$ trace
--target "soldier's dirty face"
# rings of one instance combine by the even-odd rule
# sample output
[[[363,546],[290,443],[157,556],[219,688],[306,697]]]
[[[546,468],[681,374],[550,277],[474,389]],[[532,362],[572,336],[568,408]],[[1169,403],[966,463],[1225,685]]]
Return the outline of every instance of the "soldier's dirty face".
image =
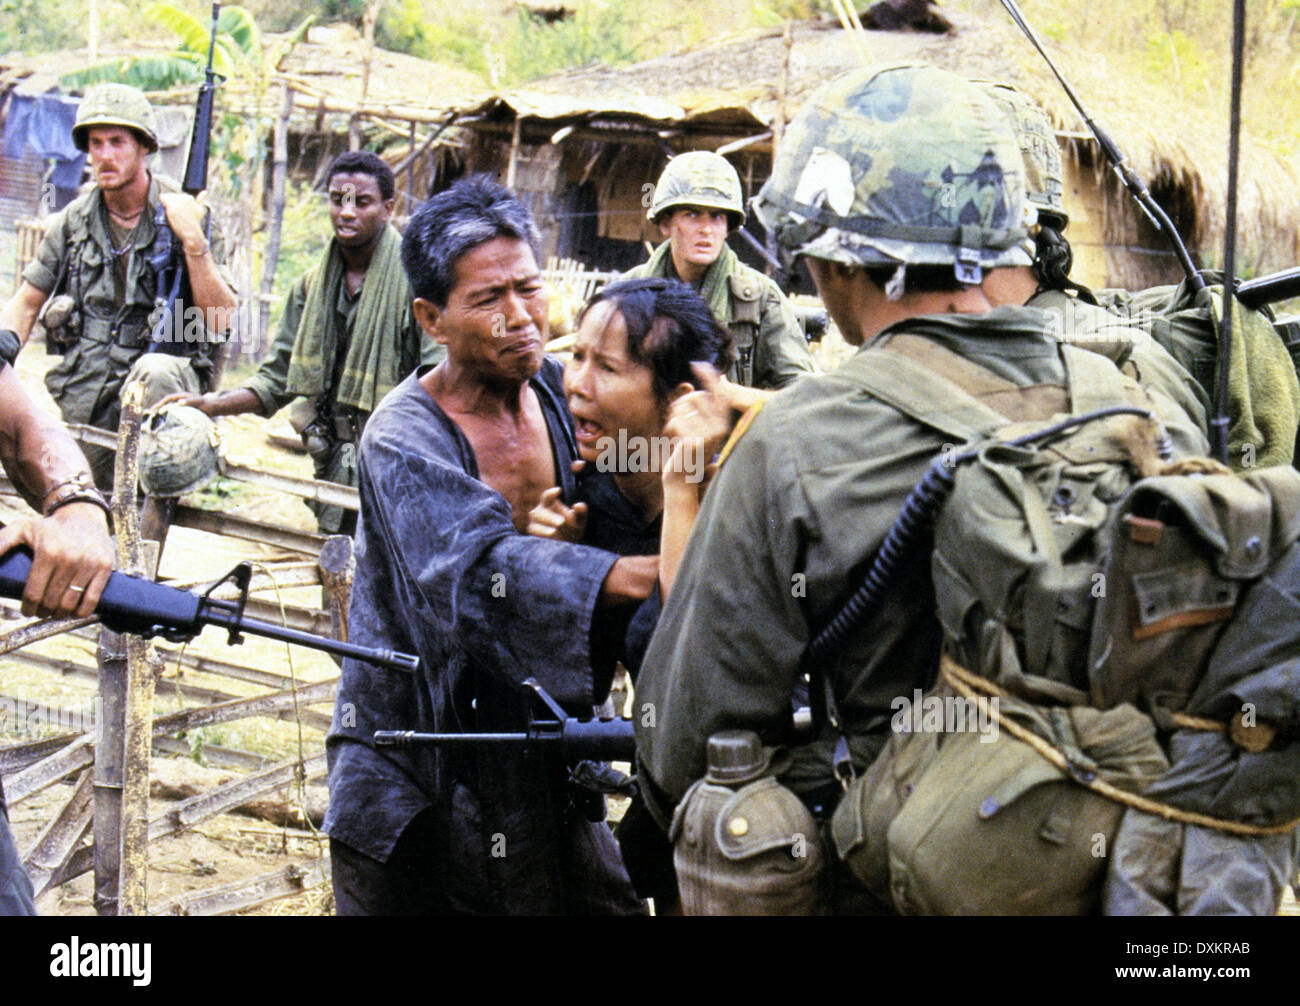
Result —
[[[370,174],[339,172],[330,179],[328,191],[330,219],[337,240],[346,247],[363,247],[376,241],[390,218],[395,199],[383,200],[377,179]]]
[[[590,462],[596,462],[611,440],[619,440],[620,430],[626,431],[623,443],[647,442],[661,434],[667,406],[656,398],[652,368],[632,359],[628,350],[626,326],[622,315],[612,302],[600,302],[586,313],[576,335],[571,358],[564,373],[564,388],[570,410],[575,420],[575,433],[580,457]]]
[[[444,308],[420,297],[413,304],[414,315],[427,335],[446,346],[450,364],[476,374],[481,381],[492,384],[522,383],[540,371],[547,325],[548,301],[532,249],[525,241],[500,236],[475,247],[456,260],[454,269],[455,281]]]
[[[686,206],[673,209],[669,217],[660,220],[660,231],[670,240],[673,259],[680,275],[690,270],[681,267],[707,268],[719,257],[729,229],[728,217],[724,211],[703,207]]]
[[[131,130],[123,127],[100,126],[90,128],[87,132],[87,150],[90,160],[91,170],[95,183],[100,189],[111,191],[124,188],[136,181],[144,174],[148,151]]]

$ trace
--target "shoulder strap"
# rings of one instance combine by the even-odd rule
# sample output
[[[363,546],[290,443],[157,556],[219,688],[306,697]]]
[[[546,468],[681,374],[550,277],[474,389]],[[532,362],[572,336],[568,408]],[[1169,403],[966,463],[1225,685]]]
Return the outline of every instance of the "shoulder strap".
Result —
[[[945,374],[954,372],[946,366],[951,360],[944,359],[942,368],[919,363],[914,354],[893,346],[898,337],[888,342],[860,351],[831,376],[845,380],[861,388],[917,421],[963,441],[979,439],[995,429],[1008,424],[1005,416],[977,399]],[[936,345],[940,353],[987,373],[984,369]]]

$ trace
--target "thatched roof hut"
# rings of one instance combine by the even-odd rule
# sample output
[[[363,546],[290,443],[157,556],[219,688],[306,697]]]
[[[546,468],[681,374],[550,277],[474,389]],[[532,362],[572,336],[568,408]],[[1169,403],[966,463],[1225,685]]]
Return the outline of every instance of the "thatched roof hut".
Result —
[[[585,257],[594,265],[620,267],[627,252],[608,242],[659,239],[647,231],[639,201],[644,183],[653,183],[671,151],[718,149],[733,159],[747,188],[755,192],[768,173],[774,138],[810,92],[827,79],[862,62],[925,61],[974,77],[1010,81],[1040,102],[1054,119],[1065,156],[1069,235],[1076,250],[1075,276],[1093,284],[1138,287],[1178,278],[1179,268],[1166,243],[1119,185],[1065,94],[1022,35],[1001,15],[977,18],[944,8],[955,28],[949,35],[869,31],[862,36],[866,55],[853,36],[833,25],[809,22],[733,37],[685,52],[620,68],[597,67],[560,74],[459,109],[460,121],[477,135],[468,155],[471,168],[498,170],[526,190],[536,186],[534,210],[559,218],[548,250]],[[1226,110],[1214,117],[1170,86],[1165,93],[1132,87],[1120,67],[1103,65],[1087,52],[1059,52],[1059,61],[1092,112],[1115,138],[1203,263],[1220,256],[1226,200]],[[1300,178],[1286,158],[1247,139],[1242,151],[1239,234],[1259,270],[1291,266],[1300,258]],[[596,217],[596,234],[583,246],[570,240],[588,215]]]

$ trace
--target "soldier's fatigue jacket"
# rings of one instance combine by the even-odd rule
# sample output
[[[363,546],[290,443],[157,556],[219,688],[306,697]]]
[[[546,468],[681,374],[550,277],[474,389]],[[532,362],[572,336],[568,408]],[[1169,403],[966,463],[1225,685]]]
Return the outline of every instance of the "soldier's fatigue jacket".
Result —
[[[331,385],[323,399],[316,406],[331,428],[330,449],[325,453],[312,455],[316,478],[356,487],[358,480],[355,446],[369,417],[369,413],[335,408],[338,380],[353,332],[361,292],[349,294],[345,282],[340,281],[335,291],[327,292],[333,303],[339,327],[347,335],[339,344],[336,359],[330,363]],[[312,274],[310,270],[294,282],[286,298],[282,315],[269,348],[258,370],[245,386],[257,395],[262,413],[269,417],[294,400],[294,394],[286,390],[296,336],[302,316]],[[425,364],[437,364],[445,355],[445,348],[425,336],[409,310],[405,323],[395,336],[400,345],[402,372],[408,373]],[[351,532],[355,522],[347,518],[341,508],[310,503],[323,533]]]
[[[780,389],[802,376],[817,371],[801,327],[790,303],[773,280],[741,262],[724,247],[724,252],[710,269],[723,268],[729,258],[732,265],[725,279],[727,290],[724,309],[719,303],[709,303],[718,319],[734,335],[735,357],[727,375],[733,382],[761,388]],[[666,274],[670,278],[678,279],[668,254],[665,270],[656,270],[657,256],[624,274],[623,279],[648,278]]]
[[[1100,353],[1111,359],[1125,372],[1144,385],[1153,385],[1167,395],[1199,426],[1206,427],[1212,406],[1201,384],[1170,352],[1143,329],[1127,323],[1125,319],[1099,306],[1092,305],[1061,290],[1042,290],[1029,300],[1027,306],[1043,309],[1059,321],[1059,336],[1062,340]]]
[[[718,730],[751,728],[771,744],[784,737],[801,671],[801,658],[812,637],[846,602],[909,493],[951,439],[873,397],[842,375],[866,362],[861,350],[834,373],[801,380],[765,405],[736,446],[707,493],[677,578],[649,647],[637,684],[637,709],[654,709],[653,721],[637,720],[638,757],[652,785],[643,788],[660,823],[704,770],[706,738]],[[893,700],[933,682],[941,639],[927,557],[919,557],[890,592],[889,600],[824,668],[835,689],[857,769],[864,770],[888,739]],[[1003,307],[983,315],[927,315],[890,328],[924,336],[1021,386],[1065,382],[1065,372],[1047,314],[1031,308]],[[796,748],[794,766],[783,780],[797,792],[808,794],[832,784],[830,740]],[[1203,431],[1160,391],[1148,388],[1179,453],[1205,453]],[[849,681],[865,682],[849,695]]]
[[[153,174],[141,219],[127,246],[127,271],[120,307],[116,298],[113,251],[102,194],[98,187],[72,201],[52,220],[35,258],[23,272],[23,279],[48,295],[64,291],[72,296],[81,320],[78,334],[59,362],[46,373],[46,387],[59,406],[65,421],[116,429],[120,410],[120,391],[129,370],[147,350],[157,290],[156,276],[148,261],[157,233],[154,221],[163,191],[180,191],[174,181]],[[175,324],[168,335],[179,336],[200,388],[207,391],[218,337],[189,325],[184,302],[177,302]],[[210,251],[218,265],[224,261],[223,239],[215,220],[210,229]],[[65,260],[67,269],[59,283]]]

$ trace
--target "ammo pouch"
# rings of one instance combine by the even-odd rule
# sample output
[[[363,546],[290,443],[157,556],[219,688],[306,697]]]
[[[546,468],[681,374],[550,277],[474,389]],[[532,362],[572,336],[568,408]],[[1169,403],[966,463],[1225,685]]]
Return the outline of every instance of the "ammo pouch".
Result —
[[[931,729],[895,733],[868,772],[850,784],[830,823],[836,853],[872,894],[906,914],[987,915],[1084,915],[1098,912],[1111,842],[1125,807],[1071,779],[1098,778],[1128,792],[1139,792],[1169,767],[1151,719],[1129,704],[1104,711],[1085,706],[1040,707],[1013,697],[965,698],[943,681],[922,700],[928,726],[930,704],[948,709],[964,707],[965,729],[949,732]],[[1071,768],[1066,773],[1000,725],[1009,719],[1026,728],[1064,754]],[[976,700],[986,705],[976,716]]]
[[[710,772],[689,789],[674,813],[669,832],[683,911],[687,915],[818,915],[822,902],[823,857],[819,825],[800,799],[773,777],[772,750],[762,750],[758,736],[750,731],[726,731],[709,738]],[[716,755],[723,745],[748,757],[727,767]]]
[[[761,324],[761,289],[754,280],[734,273],[728,280],[731,294],[732,320],[728,327],[733,336],[736,353],[736,364],[739,383],[751,387],[754,383],[754,357],[758,332]]]

